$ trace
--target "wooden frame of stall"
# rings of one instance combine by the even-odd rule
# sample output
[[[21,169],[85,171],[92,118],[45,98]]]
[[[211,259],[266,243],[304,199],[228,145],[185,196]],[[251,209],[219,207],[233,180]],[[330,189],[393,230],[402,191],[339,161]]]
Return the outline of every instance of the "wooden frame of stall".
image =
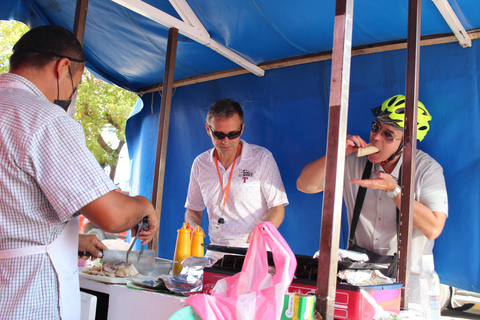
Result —
[[[402,308],[406,308],[408,301],[410,245],[409,240],[412,230],[413,190],[416,142],[416,121],[417,115],[415,107],[418,101],[419,68],[420,46],[458,41],[464,47],[471,46],[471,39],[480,38],[480,30],[466,32],[445,0],[434,1],[452,30],[454,34],[420,38],[421,0],[409,0],[408,19],[408,33],[406,41],[385,43],[367,46],[352,48],[351,43],[353,19],[353,0],[336,0],[333,51],[268,62],[255,66],[212,40],[203,33],[197,34],[190,29],[193,25],[198,28],[202,28],[185,0],[170,0],[175,8],[182,11],[184,20],[188,20],[189,24],[173,20],[162,13],[159,23],[169,26],[168,40],[163,83],[138,90],[138,94],[159,91],[163,93],[161,101],[152,201],[160,219],[161,214],[172,92],[175,87],[183,86],[252,72],[261,77],[266,70],[325,60],[332,59],[332,70],[329,109],[328,139],[327,144],[325,185],[321,228],[319,266],[326,271],[318,275],[315,312],[324,319],[333,319],[336,285],[337,263],[343,195],[343,182],[348,105],[351,56],[407,48],[406,89],[406,106],[403,167],[400,230],[398,245],[399,266],[397,278],[402,285]],[[185,79],[174,81],[174,71],[179,28],[182,33],[191,32],[188,34],[243,67]],[[73,30],[79,41],[83,42],[89,0],[77,0],[75,18]],[[138,0],[113,0],[141,14]],[[154,239],[149,245],[149,249],[158,250],[158,229]]]

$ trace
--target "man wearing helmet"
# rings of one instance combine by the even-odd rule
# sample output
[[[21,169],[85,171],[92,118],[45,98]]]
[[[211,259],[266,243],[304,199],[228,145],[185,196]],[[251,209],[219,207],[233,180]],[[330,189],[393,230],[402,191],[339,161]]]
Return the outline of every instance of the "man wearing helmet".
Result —
[[[359,189],[366,188],[363,204],[356,210],[360,212],[356,229],[352,234],[351,241],[358,246],[381,255],[394,255],[397,251],[397,210],[400,206],[401,196],[400,182],[402,161],[405,100],[404,95],[397,95],[388,99],[379,107],[371,109],[376,119],[371,123],[370,143],[380,150],[365,157],[355,157],[356,150],[367,146],[367,142],[357,135],[347,135],[344,183],[344,198],[350,225],[354,216],[355,206]],[[416,150],[416,160],[413,217],[413,229],[411,241],[410,289],[409,302],[420,303],[419,277],[422,267],[422,256],[432,254],[435,239],[442,233],[448,213],[448,205],[446,188],[442,168],[434,159],[424,152]],[[304,193],[317,193],[324,190],[325,167],[325,156],[308,164],[303,170],[297,181],[297,188]],[[417,138],[422,141],[429,129],[430,114],[419,100],[417,118]]]

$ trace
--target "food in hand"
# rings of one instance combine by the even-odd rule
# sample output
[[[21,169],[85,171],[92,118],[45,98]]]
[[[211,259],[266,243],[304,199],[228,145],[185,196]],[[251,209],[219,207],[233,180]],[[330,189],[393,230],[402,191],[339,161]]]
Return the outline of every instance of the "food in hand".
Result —
[[[108,263],[103,264],[105,265],[99,266],[95,266],[88,268],[83,269],[82,272],[87,274],[105,276],[111,277],[130,278],[139,278],[143,277],[137,270],[134,265],[126,266],[125,264],[111,265]]]
[[[379,152],[379,149],[375,146],[372,144],[368,144],[366,147],[362,148],[358,148],[356,151],[356,157],[361,157],[378,152]]]

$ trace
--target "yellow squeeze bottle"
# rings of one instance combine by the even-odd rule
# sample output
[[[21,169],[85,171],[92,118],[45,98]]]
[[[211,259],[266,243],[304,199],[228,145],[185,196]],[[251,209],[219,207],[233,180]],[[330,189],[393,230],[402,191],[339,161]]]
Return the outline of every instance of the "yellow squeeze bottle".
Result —
[[[178,233],[174,257],[174,261],[176,261],[173,266],[173,276],[177,275],[181,273],[183,267],[181,263],[183,260],[191,256],[191,239],[190,230],[186,228],[185,222],[182,227],[182,228],[177,230]]]
[[[203,257],[204,255],[204,250],[201,244],[203,244],[204,234],[202,230],[201,230],[199,226],[197,226],[196,231],[193,232],[192,242],[191,247],[191,255],[197,257]]]

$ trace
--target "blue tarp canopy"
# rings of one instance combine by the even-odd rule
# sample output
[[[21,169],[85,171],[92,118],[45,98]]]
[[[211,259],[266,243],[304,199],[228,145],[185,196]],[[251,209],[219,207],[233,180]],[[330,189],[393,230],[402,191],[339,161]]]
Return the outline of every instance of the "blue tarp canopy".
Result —
[[[180,26],[174,80],[200,79],[205,75],[219,73],[244,66],[255,72],[255,65],[265,66],[274,61],[305,58],[302,64],[266,70],[263,77],[250,73],[177,87],[172,100],[158,255],[165,258],[173,258],[177,229],[182,226],[191,163],[197,155],[212,147],[204,126],[206,113],[210,105],[219,98],[228,97],[239,101],[244,108],[246,125],[243,137],[246,141],[266,147],[273,153],[279,166],[290,202],[286,209],[286,217],[280,231],[296,254],[311,255],[319,248],[322,202],[322,194],[308,195],[296,190],[296,179],[306,164],[325,154],[328,121],[331,62],[328,58],[316,59],[320,53],[327,53],[332,50],[335,8],[335,1],[293,0],[256,0],[234,1],[225,0],[149,1],[119,0],[123,5],[108,0],[89,0],[84,45],[89,70],[106,81],[136,92],[144,92],[127,124],[127,141],[131,158],[132,176],[132,193],[144,195],[151,199],[161,95],[157,92],[148,92],[150,88],[163,82],[168,31],[168,23],[160,24],[158,19]],[[433,116],[430,132],[417,147],[430,154],[443,166],[449,197],[449,217],[442,235],[437,239],[434,248],[436,268],[443,283],[480,293],[480,169],[480,140],[477,135],[480,119],[479,75],[480,63],[478,32],[480,25],[480,6],[477,1],[466,0],[426,1],[422,2],[421,36],[427,39],[444,39],[422,47],[420,57],[419,97]],[[395,94],[405,92],[406,50],[396,45],[406,40],[408,1],[387,1],[365,0],[355,2],[353,22],[353,48],[363,48],[352,56],[348,125],[348,133],[357,134],[368,140],[371,115],[369,110]],[[61,25],[72,30],[76,4],[75,0],[3,0],[0,5],[0,20],[13,19],[23,21],[31,27],[47,24]],[[434,3],[446,3],[472,38],[471,45],[465,48],[453,37],[452,30]],[[366,50],[384,43],[383,50],[361,55]],[[142,13],[138,8],[145,5],[149,8]],[[185,16],[198,18],[184,22]],[[347,223],[342,223],[343,231],[347,230]],[[346,231],[341,242],[345,244]]]

